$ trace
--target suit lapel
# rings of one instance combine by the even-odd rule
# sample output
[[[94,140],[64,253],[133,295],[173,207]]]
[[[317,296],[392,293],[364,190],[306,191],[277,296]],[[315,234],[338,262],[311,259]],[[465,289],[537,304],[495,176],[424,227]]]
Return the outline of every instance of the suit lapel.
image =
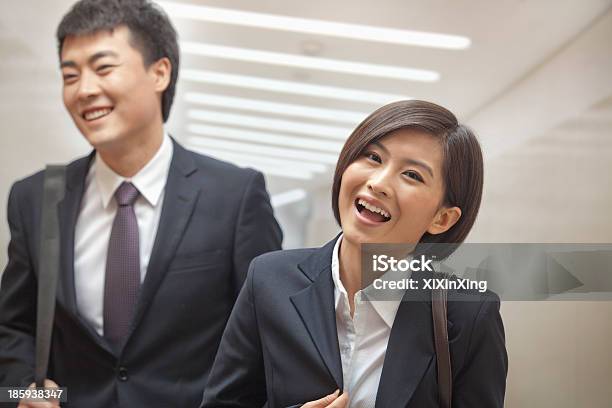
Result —
[[[74,276],[74,246],[76,224],[84,192],[87,175],[91,162],[95,155],[95,150],[90,155],[69,165],[66,170],[66,189],[64,198],[58,205],[58,213],[60,228],[60,272],[57,296],[58,302],[95,342],[111,354],[113,353],[109,345],[78,312]]]
[[[331,376],[339,389],[343,389],[343,379],[341,361],[338,342],[334,305],[334,287],[331,272],[331,258],[336,239],[334,239],[298,265],[301,270],[312,282],[309,286],[291,297],[291,301],[299,314]]]
[[[379,408],[386,408],[405,407],[408,403],[426,371],[432,362],[435,354],[433,343],[433,333],[431,311],[431,305],[427,300],[429,291],[424,291],[407,290],[400,305],[391,331],[386,353],[375,406]]]
[[[67,166],[66,173],[66,187],[64,199],[58,203],[58,213],[60,229],[60,273],[58,285],[58,300],[69,312],[78,317],[74,278],[74,244],[76,223],[84,191],[85,183],[90,163],[96,152],[92,152],[89,156],[81,159]]]
[[[429,291],[409,291],[405,293],[399,308],[391,331],[377,395],[376,408],[388,408],[403,407],[408,404],[423,376],[434,359],[433,332]],[[334,239],[297,266],[312,282],[309,286],[291,297],[291,301],[297,310],[328,370],[339,388],[343,390],[343,381],[341,360],[338,343],[334,304],[334,286],[331,274],[331,258],[336,239]]]
[[[193,177],[189,177],[198,170],[190,154],[173,140],[173,156],[165,188],[163,207],[147,271],[138,299],[132,326],[132,333],[141,321],[157,290],[168,268],[177,248],[184,231],[191,217],[201,189]]]

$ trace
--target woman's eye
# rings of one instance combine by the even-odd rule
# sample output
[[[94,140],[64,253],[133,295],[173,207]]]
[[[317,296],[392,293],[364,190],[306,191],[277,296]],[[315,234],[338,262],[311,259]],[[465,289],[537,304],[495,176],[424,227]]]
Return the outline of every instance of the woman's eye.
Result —
[[[402,174],[404,174],[409,177],[417,181],[422,182],[423,182],[423,179],[420,174],[414,171],[407,171]]]
[[[381,163],[382,161],[379,155],[373,152],[367,152],[365,155],[368,159],[374,161],[378,163]]]

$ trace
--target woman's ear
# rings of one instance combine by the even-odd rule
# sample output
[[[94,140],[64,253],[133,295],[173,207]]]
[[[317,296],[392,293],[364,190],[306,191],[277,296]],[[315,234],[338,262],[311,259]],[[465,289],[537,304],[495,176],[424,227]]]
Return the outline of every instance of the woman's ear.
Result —
[[[153,62],[149,68],[149,71],[152,76],[155,83],[155,90],[161,93],[165,91],[168,86],[170,82],[172,67],[170,60],[166,57],[164,57],[154,62]]]
[[[427,230],[428,233],[434,235],[442,233],[448,230],[460,219],[461,215],[461,209],[458,207],[444,207],[439,209],[437,213],[432,222]]]

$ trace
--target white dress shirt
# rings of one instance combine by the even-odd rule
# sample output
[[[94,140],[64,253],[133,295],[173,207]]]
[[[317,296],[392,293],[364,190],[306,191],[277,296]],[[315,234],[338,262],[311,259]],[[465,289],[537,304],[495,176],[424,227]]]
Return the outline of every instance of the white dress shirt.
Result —
[[[401,301],[401,296],[393,296],[393,300],[377,301],[368,299],[367,293],[371,286],[357,292],[354,297],[354,315],[351,319],[348,295],[340,279],[339,253],[342,237],[340,235],[334,247],[331,266],[334,285],[334,293],[338,341],[341,357],[343,375],[344,391],[349,393],[349,408],[365,408],[374,407],[384,362],[388,342],[395,317]]]
[[[103,313],[105,277],[107,253],[111,230],[117,209],[114,193],[121,183],[125,181],[131,182],[141,192],[134,205],[139,232],[140,270],[141,284],[145,276],[158,226],[163,202],[163,195],[173,154],[173,145],[168,135],[164,134],[162,144],[152,159],[135,175],[128,179],[117,174],[107,166],[97,153],[86,177],[85,187],[75,231],[74,275],[77,307],[79,314],[103,337]]]

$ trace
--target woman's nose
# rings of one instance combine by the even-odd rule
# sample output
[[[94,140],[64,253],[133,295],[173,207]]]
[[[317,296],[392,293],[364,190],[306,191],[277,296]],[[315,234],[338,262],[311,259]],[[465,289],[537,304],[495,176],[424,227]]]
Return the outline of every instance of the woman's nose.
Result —
[[[379,194],[387,197],[391,196],[392,190],[390,186],[389,176],[389,172],[385,170],[381,170],[373,174],[367,182],[367,186],[368,190],[375,194]]]

